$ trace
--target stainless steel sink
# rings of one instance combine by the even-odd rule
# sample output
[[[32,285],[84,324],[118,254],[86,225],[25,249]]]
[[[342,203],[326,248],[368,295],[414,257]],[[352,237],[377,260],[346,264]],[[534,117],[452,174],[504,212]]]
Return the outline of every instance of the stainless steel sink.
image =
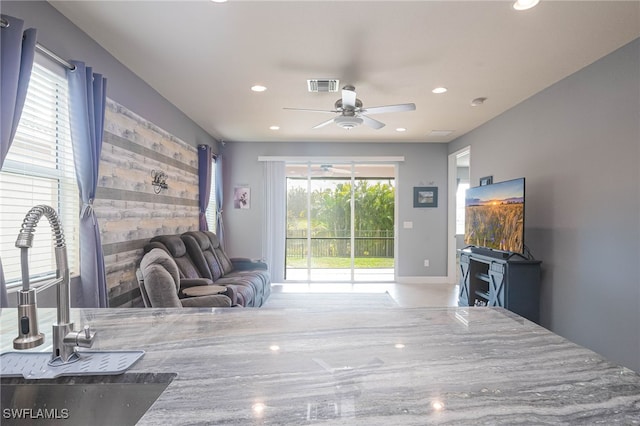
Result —
[[[135,425],[177,375],[173,373],[126,373],[121,375],[79,376],[68,376],[51,379],[32,380],[19,377],[1,377],[0,382],[0,392],[2,410],[0,424],[9,425]]]

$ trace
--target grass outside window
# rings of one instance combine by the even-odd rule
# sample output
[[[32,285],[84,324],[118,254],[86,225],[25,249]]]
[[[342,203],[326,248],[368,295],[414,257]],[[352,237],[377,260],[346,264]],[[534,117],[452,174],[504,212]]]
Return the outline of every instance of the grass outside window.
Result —
[[[337,269],[347,269],[351,267],[351,259],[348,257],[312,257],[311,259],[312,267],[316,268]],[[354,268],[358,269],[393,268],[394,266],[394,258],[382,258],[372,257],[362,258],[354,258]],[[292,258],[288,257],[286,260],[286,264],[287,268],[307,268],[307,258]]]

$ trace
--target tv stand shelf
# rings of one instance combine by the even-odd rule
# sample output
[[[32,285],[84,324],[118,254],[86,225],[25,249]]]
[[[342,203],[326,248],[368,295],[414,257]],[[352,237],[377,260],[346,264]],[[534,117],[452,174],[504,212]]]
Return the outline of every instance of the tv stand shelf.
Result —
[[[475,276],[478,280],[484,281],[488,283],[489,281],[490,283],[490,277],[488,274],[482,273],[476,273]]]
[[[489,293],[487,292],[480,291],[476,290],[475,292],[476,296],[478,296],[486,301],[488,301],[490,297]]]
[[[496,306],[503,307],[537,323],[539,322],[540,272],[541,261],[525,259],[521,256],[492,256],[490,252],[480,253],[467,249],[460,250],[459,306]]]

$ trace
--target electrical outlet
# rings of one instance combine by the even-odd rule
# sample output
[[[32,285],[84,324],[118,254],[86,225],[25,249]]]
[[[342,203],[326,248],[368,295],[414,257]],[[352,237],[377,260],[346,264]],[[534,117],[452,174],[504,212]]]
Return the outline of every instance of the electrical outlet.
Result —
[[[424,262],[424,267],[428,267],[430,266],[429,263],[429,259],[425,259]]]

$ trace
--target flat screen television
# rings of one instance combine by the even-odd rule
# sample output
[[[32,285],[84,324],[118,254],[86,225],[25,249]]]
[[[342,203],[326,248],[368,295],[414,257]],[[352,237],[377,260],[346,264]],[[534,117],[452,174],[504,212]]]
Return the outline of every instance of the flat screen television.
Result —
[[[466,191],[465,202],[465,237],[464,241],[466,245],[479,248],[486,248],[507,253],[524,253],[524,222],[525,200],[525,178],[521,178],[512,180],[470,188]]]

